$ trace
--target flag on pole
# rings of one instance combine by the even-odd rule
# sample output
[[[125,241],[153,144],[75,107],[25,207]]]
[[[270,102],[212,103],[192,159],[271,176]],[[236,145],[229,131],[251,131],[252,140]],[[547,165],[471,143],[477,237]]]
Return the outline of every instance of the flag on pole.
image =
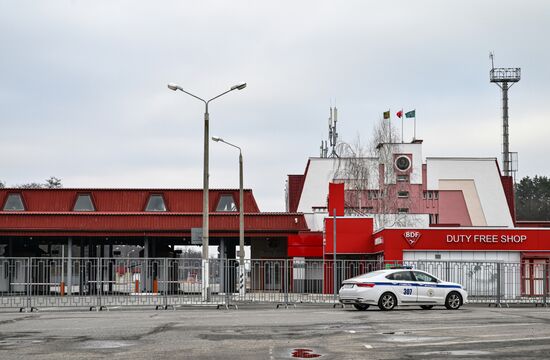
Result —
[[[390,119],[390,110],[389,110],[385,112],[383,114],[383,119]]]
[[[396,114],[398,118],[402,118],[403,114],[403,110],[401,110],[396,113]]]
[[[413,111],[406,112],[405,115],[406,118],[414,118],[416,117],[415,112],[415,110],[411,110]]]

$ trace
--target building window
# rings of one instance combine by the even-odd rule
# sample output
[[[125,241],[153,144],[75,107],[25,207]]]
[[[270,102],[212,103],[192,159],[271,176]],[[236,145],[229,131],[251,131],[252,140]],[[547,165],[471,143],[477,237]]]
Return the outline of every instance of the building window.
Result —
[[[167,211],[163,196],[160,194],[152,194],[149,198],[145,211],[158,212],[163,212]]]
[[[428,199],[432,199],[433,195],[433,192],[432,191],[428,191],[427,193],[427,197]]]
[[[76,201],[74,206],[73,211],[95,211],[95,207],[93,203],[92,198],[90,194],[79,194]]]
[[[397,181],[400,182],[408,182],[409,180],[409,176],[407,175],[397,175]]]
[[[381,195],[381,191],[379,190],[369,190],[367,194],[368,194],[368,199],[370,200],[374,200],[378,199],[382,197]]]
[[[398,191],[398,194],[397,194],[399,198],[408,198],[409,196],[409,192],[407,191]]]
[[[3,208],[4,211],[25,211],[25,207],[22,198],[21,194],[9,194]]]
[[[433,198],[437,200],[438,198],[438,191],[434,191],[433,194]]]
[[[237,211],[237,207],[235,202],[233,196],[228,194],[229,195],[221,195],[220,200],[219,198],[218,204],[216,208],[216,211],[225,212],[232,212]]]
[[[398,213],[401,214],[405,214],[409,212],[409,209],[407,208],[398,208]]]

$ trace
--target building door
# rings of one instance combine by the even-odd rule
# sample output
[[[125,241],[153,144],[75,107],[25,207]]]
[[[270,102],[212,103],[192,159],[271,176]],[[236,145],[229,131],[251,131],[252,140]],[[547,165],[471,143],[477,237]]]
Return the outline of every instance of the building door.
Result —
[[[546,280],[547,290],[548,288],[548,273],[545,280],[545,267],[548,263],[548,259],[540,258],[533,259],[524,259],[522,266],[523,290],[523,294],[527,296],[542,296],[544,292],[544,283]]]

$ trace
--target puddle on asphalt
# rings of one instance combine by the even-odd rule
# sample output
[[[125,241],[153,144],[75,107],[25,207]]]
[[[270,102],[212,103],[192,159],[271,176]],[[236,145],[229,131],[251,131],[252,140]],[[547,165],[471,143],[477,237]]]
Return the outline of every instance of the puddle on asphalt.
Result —
[[[322,356],[321,354],[317,354],[313,349],[301,348],[296,348],[291,351],[291,358],[298,358],[302,359],[313,358],[318,358]]]
[[[79,347],[85,349],[114,349],[123,347],[127,347],[133,345],[133,343],[127,341],[107,340],[92,340],[88,341],[83,341]]]

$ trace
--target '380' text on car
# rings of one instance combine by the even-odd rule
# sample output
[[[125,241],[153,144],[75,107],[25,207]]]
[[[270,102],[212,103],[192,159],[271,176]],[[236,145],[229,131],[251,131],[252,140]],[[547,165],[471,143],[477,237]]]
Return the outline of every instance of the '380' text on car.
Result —
[[[339,291],[340,302],[344,304],[352,304],[357,310],[365,310],[371,305],[377,305],[382,310],[391,310],[396,306],[415,305],[427,310],[437,305],[444,305],[447,309],[454,310],[459,309],[467,300],[467,292],[460,284],[445,282],[423,271],[411,269],[389,269],[376,271],[364,274],[344,281]]]

